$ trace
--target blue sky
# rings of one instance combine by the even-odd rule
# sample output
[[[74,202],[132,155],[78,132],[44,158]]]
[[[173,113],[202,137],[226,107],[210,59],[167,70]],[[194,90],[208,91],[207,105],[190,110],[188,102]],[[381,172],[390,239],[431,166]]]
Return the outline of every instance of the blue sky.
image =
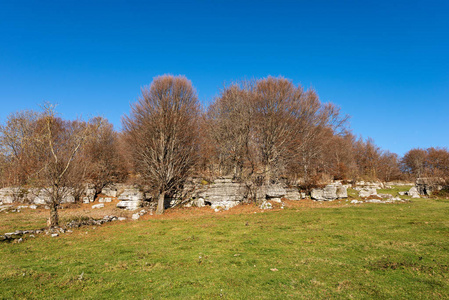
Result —
[[[129,111],[129,105],[139,97],[141,87],[150,84],[155,76],[168,73],[185,75],[192,81],[203,104],[207,105],[225,84],[237,79],[281,75],[306,88],[314,87],[323,102],[332,102],[341,107],[342,112],[351,115],[351,128],[355,134],[373,138],[379,146],[401,155],[415,147],[449,147],[449,1],[195,1],[18,1],[0,0],[0,123],[11,113],[25,108],[38,109],[43,100],[57,103],[59,112],[68,119],[101,115],[109,119],[119,131],[121,124],[121,116]]]

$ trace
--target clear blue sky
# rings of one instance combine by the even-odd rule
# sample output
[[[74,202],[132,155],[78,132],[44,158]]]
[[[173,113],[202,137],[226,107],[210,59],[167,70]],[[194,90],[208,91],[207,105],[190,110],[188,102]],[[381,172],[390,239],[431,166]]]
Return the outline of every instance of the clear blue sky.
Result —
[[[236,79],[282,75],[307,88],[314,87],[323,102],[333,102],[351,117],[351,127],[355,134],[373,138],[379,146],[401,155],[413,147],[449,146],[449,1],[196,1],[60,1],[40,1],[0,0],[0,122],[4,122],[8,113],[27,108],[38,109],[38,104],[47,101],[59,104],[58,109],[62,116],[70,119],[80,116],[103,115],[120,130],[122,114],[129,112],[129,105],[139,97],[141,87],[150,84],[153,77],[167,73],[185,75],[192,81],[203,104],[207,105],[225,83]]]

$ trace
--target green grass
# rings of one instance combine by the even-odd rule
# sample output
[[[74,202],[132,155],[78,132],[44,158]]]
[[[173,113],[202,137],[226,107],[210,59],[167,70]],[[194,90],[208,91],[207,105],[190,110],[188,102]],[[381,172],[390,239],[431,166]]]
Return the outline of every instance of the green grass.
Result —
[[[232,299],[339,298],[422,299],[449,298],[449,200],[416,199],[409,203],[348,205],[318,208],[296,207],[262,213],[191,215],[177,218],[141,220],[137,222],[113,223],[94,228],[86,227],[56,238],[43,236],[17,244],[0,244],[0,298],[30,299],[34,298],[95,299],[125,298],[152,299],[171,298],[192,299]]]
[[[408,192],[412,186],[393,186],[389,189],[379,189],[376,191],[380,194],[390,194],[394,197],[396,197],[398,196],[403,199],[411,199],[411,197],[407,196],[403,196],[399,195],[399,192]]]

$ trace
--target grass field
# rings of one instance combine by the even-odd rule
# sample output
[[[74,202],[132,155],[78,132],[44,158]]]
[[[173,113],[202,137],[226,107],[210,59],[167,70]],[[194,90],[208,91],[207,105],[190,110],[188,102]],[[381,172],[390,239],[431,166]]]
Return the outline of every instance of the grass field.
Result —
[[[170,209],[163,217],[145,216],[143,220],[110,223],[102,226],[82,228],[55,238],[40,236],[18,244],[0,243],[0,298],[11,299],[53,298],[102,299],[118,298],[155,299],[165,298],[200,299],[238,299],[331,298],[430,299],[449,299],[449,200],[415,199],[408,203],[347,205],[346,201],[323,204],[308,201],[288,202],[286,208],[262,212],[253,205],[244,205],[227,212],[214,213],[210,208]],[[28,224],[34,212],[23,212],[22,222]],[[0,217],[2,223],[9,217],[3,213]]]

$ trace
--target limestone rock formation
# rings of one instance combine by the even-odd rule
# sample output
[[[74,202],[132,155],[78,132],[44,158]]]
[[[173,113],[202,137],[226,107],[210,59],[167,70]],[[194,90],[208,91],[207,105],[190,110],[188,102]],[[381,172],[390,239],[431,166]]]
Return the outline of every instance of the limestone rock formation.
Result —
[[[206,203],[210,204],[213,209],[218,208],[228,209],[237,205],[245,199],[246,193],[246,187],[244,184],[237,182],[233,182],[232,178],[226,177],[214,179],[213,184],[209,184],[207,188],[202,192],[198,192],[198,198],[203,198]]]
[[[311,194],[311,198],[315,200],[324,201],[330,201],[343,198],[347,198],[347,188],[344,186],[340,184],[330,184],[328,185],[327,185],[323,188],[318,188],[312,189]]]
[[[142,192],[136,188],[127,188],[117,197],[120,201],[117,205],[118,208],[121,208],[129,210],[135,210],[141,207],[142,205],[142,201],[144,200],[143,193],[144,192]]]
[[[434,178],[428,177],[430,178],[418,178],[416,181],[415,186],[419,194],[423,196],[431,196],[433,192],[439,191],[444,188],[445,184],[444,180],[441,178]]]

